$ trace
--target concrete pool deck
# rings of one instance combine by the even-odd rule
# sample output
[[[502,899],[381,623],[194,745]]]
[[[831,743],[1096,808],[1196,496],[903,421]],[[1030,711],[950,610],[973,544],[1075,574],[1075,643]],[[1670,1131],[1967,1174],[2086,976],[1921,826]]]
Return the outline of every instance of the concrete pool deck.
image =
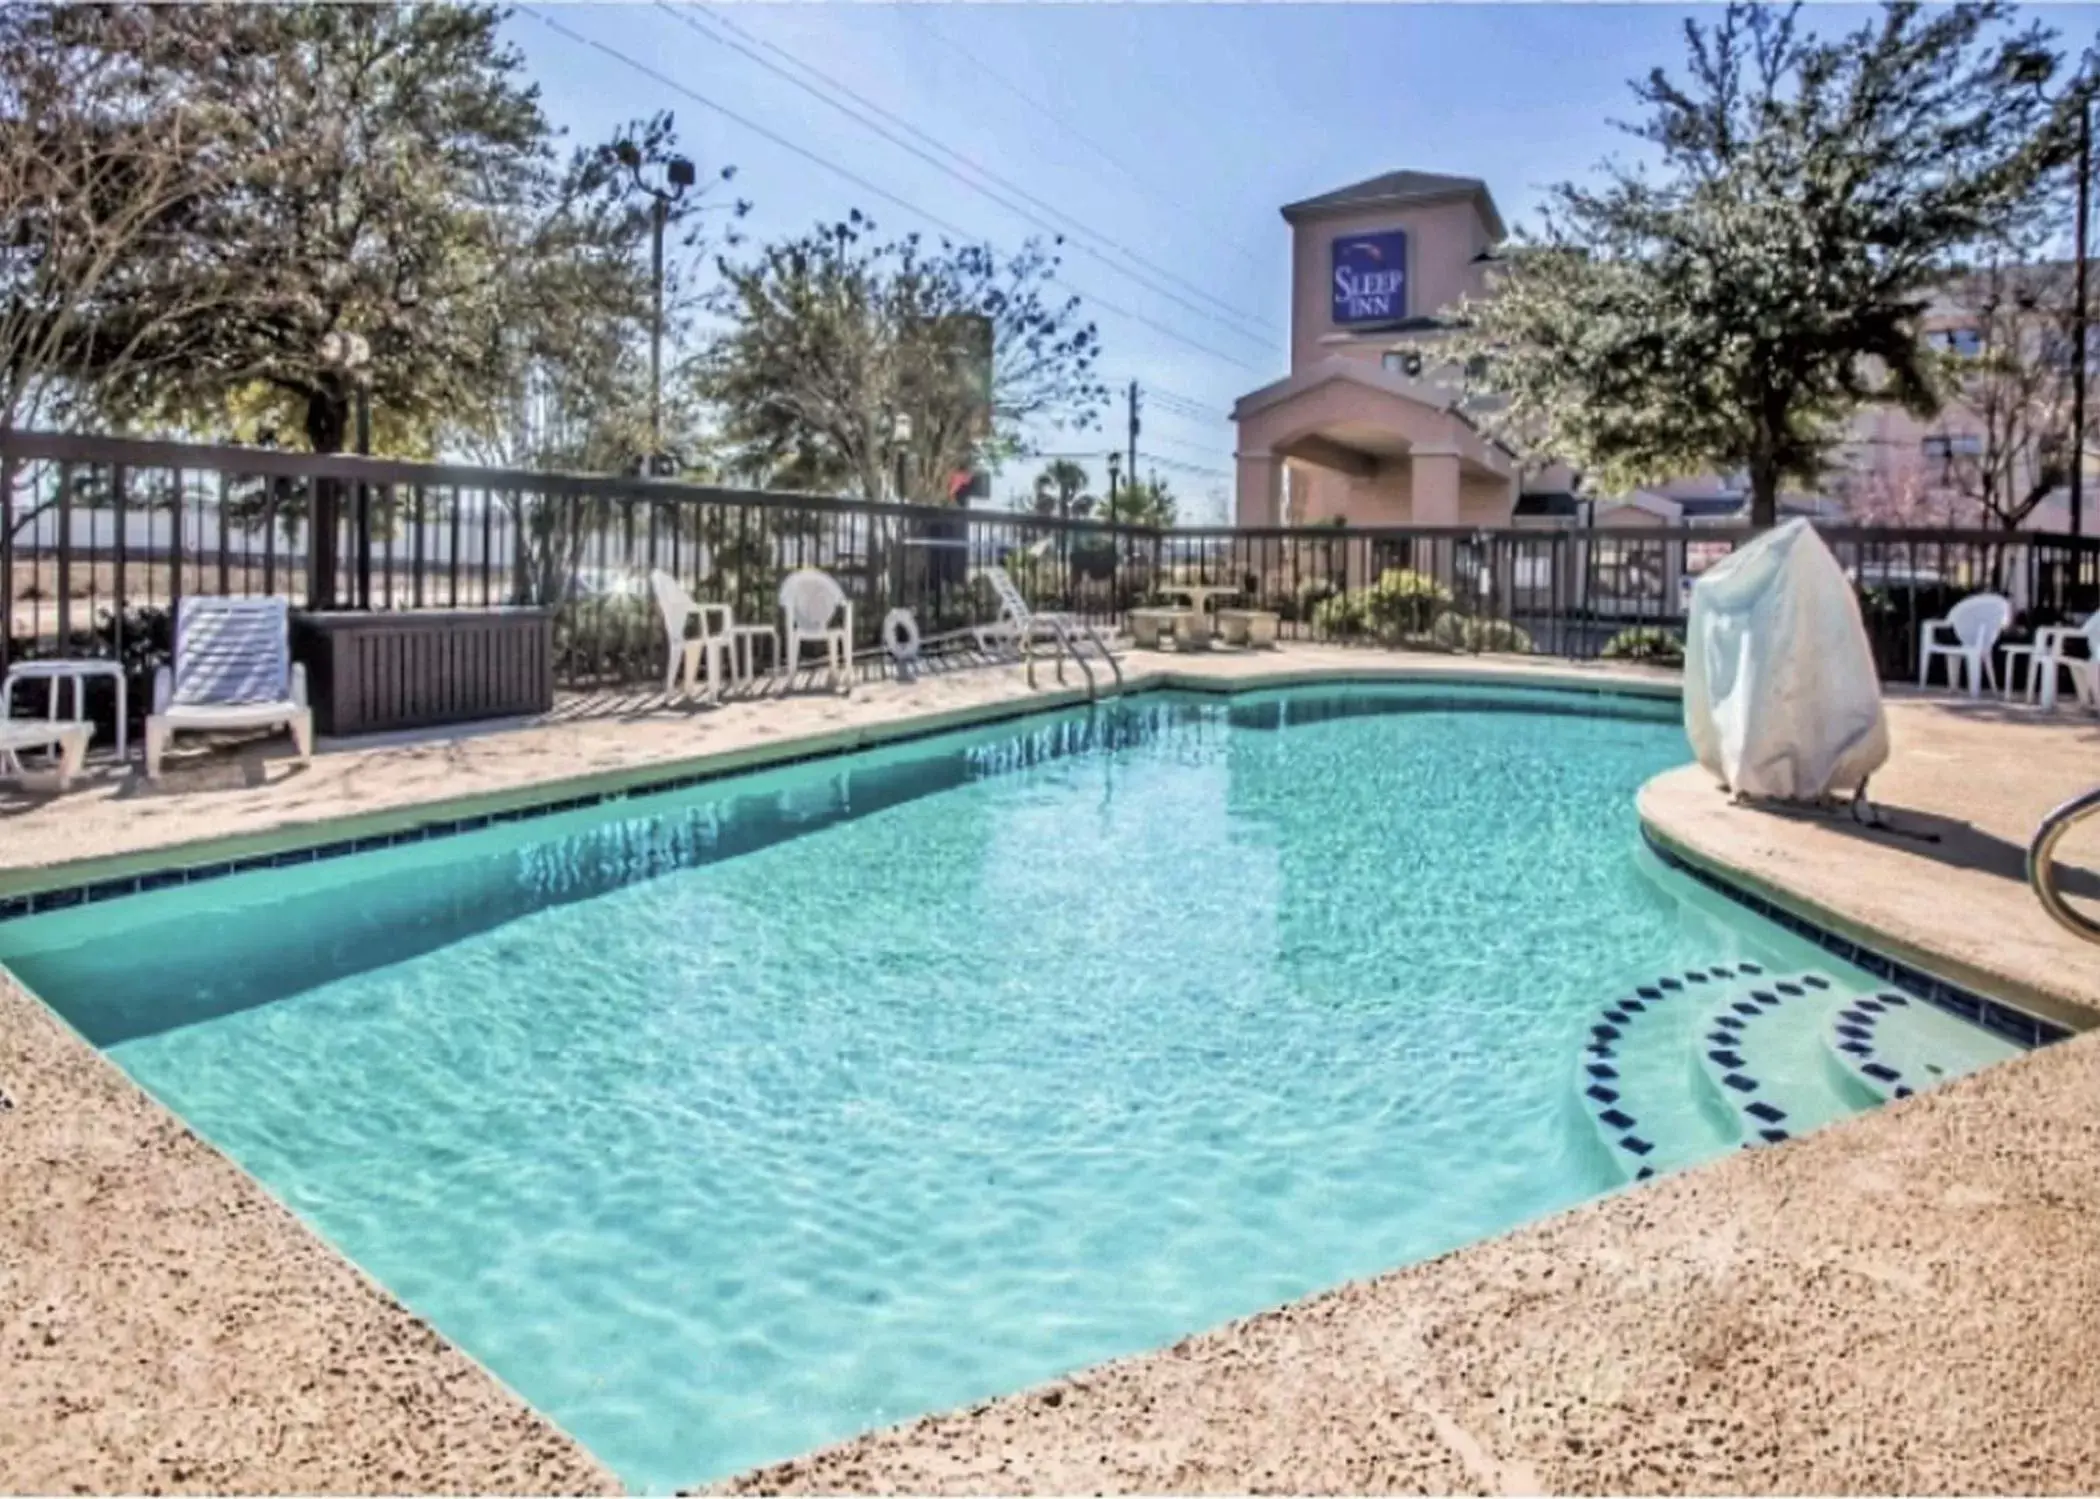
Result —
[[[1774,1150],[1738,1154],[1451,1254],[987,1405],[898,1427],[739,1480],[733,1487],[817,1490],[2078,1491],[2100,1463],[2100,1038],[2085,1036]],[[0,1301],[0,1490],[604,1491],[612,1480],[586,1453],[405,1311],[18,989],[0,977]],[[0,796],[0,896],[149,865],[341,836],[341,825],[399,827],[466,798],[494,806],[635,780],[701,755],[760,756],[1057,700],[999,668],[709,710],[576,702],[539,724],[328,752],[296,772],[272,749],[175,766],[162,791],[108,779],[53,802]],[[1874,789],[1896,823],[1942,840],[1871,836],[1731,806],[1694,771],[1651,782],[1641,807],[1656,832],[1690,857],[1735,869],[1797,907],[1837,914],[1953,978],[1985,974],[2036,1007],[2083,1021],[2100,995],[2100,955],[2047,923],[2007,859],[2042,811],[2090,783],[2100,734],[2093,722],[1899,695],[1890,705],[1897,757]],[[1659,674],[1294,647],[1272,656],[1130,657],[1133,686],[1158,673],[1222,683],[1263,676],[1466,675],[1670,691]]]

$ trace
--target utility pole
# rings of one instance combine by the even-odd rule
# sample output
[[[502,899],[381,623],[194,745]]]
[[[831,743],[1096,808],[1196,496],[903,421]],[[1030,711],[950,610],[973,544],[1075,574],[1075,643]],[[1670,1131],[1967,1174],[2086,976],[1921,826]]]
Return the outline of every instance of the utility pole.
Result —
[[[2070,534],[2075,537],[2082,535],[2083,483],[2086,443],[2086,408],[2088,351],[2088,309],[2087,286],[2088,232],[2091,168],[2091,112],[2089,100],[2080,103],[2076,229],[2075,234],[2075,280],[2073,392],[2073,460],[2070,478]]]
[[[1140,428],[1140,395],[1138,382],[1133,378],[1128,389],[1128,470],[1132,485],[1136,485],[1138,476],[1137,455],[1137,445]]]

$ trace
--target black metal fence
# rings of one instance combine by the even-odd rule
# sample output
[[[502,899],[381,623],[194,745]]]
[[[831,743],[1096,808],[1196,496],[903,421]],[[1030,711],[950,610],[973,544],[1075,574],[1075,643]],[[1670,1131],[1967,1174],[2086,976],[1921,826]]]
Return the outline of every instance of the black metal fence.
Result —
[[[173,607],[184,593],[285,595],[298,607],[373,610],[541,605],[556,612],[556,678],[567,687],[628,685],[661,677],[665,639],[647,576],[660,568],[705,601],[728,603],[740,620],[772,621],[779,579],[804,565],[833,573],[853,597],[859,644],[876,646],[888,610],[908,608],[925,636],[988,620],[995,609],[975,570],[1002,563],[1032,602],[1112,626],[1175,582],[1233,586],[1237,604],[1276,611],[1284,637],[1463,651],[1521,650],[1577,658],[1626,653],[1682,629],[1693,580],[1753,532],[1709,527],[1436,529],[1152,529],[993,511],[903,506],[612,477],[551,474],[50,434],[0,434],[0,660],[58,654],[119,656],[145,668],[165,653]],[[2100,601],[2100,542],[2048,534],[1833,527],[1823,533],[1856,583],[1884,676],[1914,672],[1918,626],[1970,591],[1992,588],[2014,598],[2020,631],[2087,611]]]

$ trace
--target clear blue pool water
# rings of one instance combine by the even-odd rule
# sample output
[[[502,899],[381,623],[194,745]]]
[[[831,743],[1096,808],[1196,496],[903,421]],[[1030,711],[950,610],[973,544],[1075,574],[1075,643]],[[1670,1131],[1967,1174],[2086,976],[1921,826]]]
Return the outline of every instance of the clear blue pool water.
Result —
[[[1158,695],[319,864],[248,874],[0,925],[0,959],[97,1045],[354,1259],[642,1490],[688,1485],[926,1411],[1006,1391],[1510,1228],[1617,1183],[1574,1102],[1570,1067],[1599,1001],[1661,971],[1740,958],[1800,966],[1800,943],[1749,915],[1692,899],[1640,853],[1632,799],[1643,779],[1685,758],[1675,704],[1499,691],[1354,686],[1216,700]]]

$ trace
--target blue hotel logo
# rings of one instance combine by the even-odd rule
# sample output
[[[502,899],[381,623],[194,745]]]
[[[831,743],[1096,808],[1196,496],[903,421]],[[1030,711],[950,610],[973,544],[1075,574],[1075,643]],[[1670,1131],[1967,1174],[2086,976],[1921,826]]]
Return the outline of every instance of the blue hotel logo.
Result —
[[[1399,230],[1339,237],[1332,242],[1332,321],[1338,325],[1390,322],[1406,317],[1406,233]]]

